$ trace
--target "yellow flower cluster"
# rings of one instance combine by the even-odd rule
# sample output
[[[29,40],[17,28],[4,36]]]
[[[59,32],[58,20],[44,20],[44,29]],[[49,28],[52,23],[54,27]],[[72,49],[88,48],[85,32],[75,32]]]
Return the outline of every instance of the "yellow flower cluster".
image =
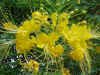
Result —
[[[58,29],[53,31],[47,35],[47,34],[42,32],[38,34],[37,33],[37,37],[34,37],[30,38],[30,34],[33,32],[37,32],[35,31],[40,30],[41,25],[46,24],[44,25],[49,25],[49,21],[47,21],[48,17],[48,15],[42,15],[42,14],[38,12],[34,12],[33,14],[32,12],[32,20],[26,21],[25,20],[24,24],[17,29],[16,38],[16,48],[19,53],[25,53],[25,52],[30,50],[35,44],[40,48],[44,48],[44,50],[46,53],[51,55],[55,57],[62,55],[64,50],[62,46],[60,44],[56,46],[55,43],[55,41],[57,41],[59,37],[59,33],[58,35],[57,30],[59,30],[61,30],[58,28],[62,27],[67,24],[67,21],[64,19],[67,18],[63,16],[67,16],[64,12],[62,15],[61,14],[59,18],[60,24],[57,28]],[[54,18],[56,17],[57,19],[57,16],[54,16],[58,14],[53,14],[49,17],[51,17],[53,21],[52,27],[53,26],[54,29],[56,24],[55,22],[54,24],[55,20]]]
[[[73,60],[80,61],[84,58],[85,52],[87,52],[87,50],[88,46],[86,41],[90,39],[91,37],[92,39],[92,36],[90,28],[89,28],[85,25],[83,24],[86,24],[86,21],[85,21],[81,23],[76,24],[78,25],[73,24],[70,27],[66,24],[68,24],[68,20],[69,16],[67,13],[64,13],[60,14],[54,13],[50,15],[45,14],[38,12],[33,12],[32,14],[32,18],[33,19],[29,20],[24,21],[24,22],[19,28],[15,26],[11,23],[9,22],[4,24],[5,29],[16,29],[16,39],[15,41],[16,45],[16,49],[18,52],[19,53],[23,53],[23,54],[32,49],[32,47],[36,46],[43,49],[44,54],[45,54],[51,57],[56,58],[63,55],[64,53],[64,49],[61,44],[57,44],[56,46],[56,42],[59,38],[59,37],[63,36],[67,43],[72,47],[72,51],[69,54],[69,55]],[[22,63],[20,64],[27,68],[30,72],[33,68],[34,70],[34,72],[38,72],[39,68],[39,63],[33,60],[31,60],[27,63]],[[42,25],[51,27],[52,31],[48,33],[46,33],[41,31],[41,27]],[[67,75],[70,75],[69,71],[65,69],[63,69],[63,75],[66,75],[67,72]],[[30,36],[31,33],[36,33],[36,36]],[[52,22],[51,24],[48,19],[49,18],[50,18]],[[97,50],[99,49],[98,47]]]
[[[23,67],[28,69],[28,71],[32,71],[33,73],[37,73],[39,70],[39,63],[37,61],[31,60],[27,63],[21,63],[19,64],[23,66]]]
[[[70,57],[71,55],[72,59],[80,61],[83,59],[85,51],[86,51],[88,47],[86,41],[86,40],[90,40],[88,39],[92,38],[92,35],[90,31],[90,28],[86,28],[88,27],[85,25],[82,26],[76,25],[73,24],[69,29],[68,27],[64,30],[64,34],[65,38],[69,44],[73,49],[71,53],[70,52]]]
[[[16,49],[17,49],[19,53],[23,53],[30,50],[35,44],[36,41],[34,37],[32,35],[32,38],[30,38],[30,34],[32,33],[40,30],[42,24],[48,24],[47,20],[48,16],[44,15],[40,14],[42,13],[37,12],[33,12],[32,15],[32,19],[30,20],[26,20],[22,26],[21,26],[17,29],[16,38]]]
[[[23,25],[18,28],[16,34],[16,49],[17,49],[19,53],[24,53],[25,51],[29,51],[35,44],[35,37],[34,39],[33,35],[31,39],[30,36],[31,33],[36,31],[40,29],[40,25],[38,24],[39,25],[35,24],[36,23],[32,20],[28,21],[25,21]]]
[[[62,55],[64,50],[62,46],[60,44],[55,47],[55,41],[57,41],[59,36],[57,33],[53,32],[51,32],[51,33],[47,35],[48,34],[42,33],[41,32],[38,36],[37,34],[37,46],[41,48],[44,48],[44,51],[48,54],[50,54],[54,56],[55,57]]]
[[[66,13],[63,13],[59,15],[60,14],[54,13],[50,15],[50,16],[46,14],[41,14],[41,13],[36,11],[32,13],[32,19],[30,20],[26,20],[23,24],[23,25],[18,28],[15,26],[10,22],[4,24],[4,26],[6,29],[10,28],[17,29],[16,36],[16,48],[19,53],[25,53],[26,51],[30,51],[31,48],[34,47],[35,43],[39,48],[44,48],[44,51],[48,54],[50,54],[54,56],[55,57],[62,55],[64,51],[63,47],[59,44],[60,45],[55,45],[55,41],[57,41],[60,36],[63,35],[64,35],[65,38],[69,44],[73,49],[71,53],[70,54],[71,58],[75,60],[79,60],[79,61],[83,59],[85,50],[87,50],[87,45],[86,40],[89,40],[92,36],[90,32],[90,28],[86,28],[88,27],[85,25],[84,26],[82,21],[82,23],[78,23],[78,25],[74,25],[74,24],[70,27],[67,26],[68,22],[68,17],[70,16]],[[39,34],[38,33],[36,37],[32,36],[32,38],[30,38],[30,34],[37,31],[40,31],[41,25],[50,25],[49,20],[48,22],[48,18],[50,18],[52,22],[51,27],[53,30],[52,32],[48,34],[41,32]],[[84,20],[85,24],[87,23]],[[81,24],[83,25],[80,25]]]

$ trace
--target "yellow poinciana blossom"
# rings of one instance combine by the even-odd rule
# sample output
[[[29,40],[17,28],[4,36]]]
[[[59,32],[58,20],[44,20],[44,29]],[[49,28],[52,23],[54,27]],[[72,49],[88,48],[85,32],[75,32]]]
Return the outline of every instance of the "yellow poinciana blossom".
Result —
[[[44,24],[48,25],[49,24],[48,19],[48,15],[41,14],[41,13],[37,11],[32,13],[32,19],[36,22],[34,23],[40,24]]]
[[[44,48],[44,51],[48,54],[50,54],[55,57],[62,55],[64,51],[63,47],[61,45],[57,45],[55,48],[55,41],[58,40],[59,35],[57,33],[53,32],[49,34],[48,35],[44,33],[40,33],[37,37],[37,46],[41,48]]]
[[[65,68],[63,68],[62,71],[62,75],[71,75],[69,70]]]
[[[71,41],[69,40],[73,41],[74,40],[80,41],[78,40],[89,40],[92,36],[91,32],[89,31],[91,30],[86,27],[88,26],[80,26],[72,24],[74,25],[70,26],[72,27],[67,30],[65,30],[64,34],[67,39],[67,40]]]
[[[88,47],[87,44],[86,40],[90,40],[88,39],[92,38],[92,35],[89,28],[86,28],[88,27],[84,25],[84,26],[75,25],[73,24],[70,28],[66,28],[66,30],[64,30],[64,34],[65,38],[71,47],[75,49],[75,50],[72,51],[70,55],[72,58],[72,59],[76,60],[80,60],[79,61],[83,59],[85,49],[86,51]]]
[[[31,21],[25,21],[23,25],[17,29],[16,38],[16,49],[17,49],[19,53],[25,53],[23,52],[28,51],[34,46],[35,40],[35,39],[33,36],[31,40],[30,38],[30,35],[31,33],[39,30],[40,29],[40,25],[39,24],[35,24],[34,21],[30,20]]]
[[[44,33],[39,33],[41,34],[37,35],[37,46],[41,48],[43,48],[49,44],[55,45],[55,41],[58,40],[58,36],[59,37],[57,33],[53,32],[49,34],[48,35]]]
[[[55,46],[57,47],[50,47],[49,45],[48,49],[49,51],[47,52],[52,53],[50,54],[54,57],[58,57],[62,55],[64,51],[64,48],[60,45]]]
[[[52,15],[51,13],[51,18],[53,23],[51,27],[53,30],[54,30],[57,24],[57,20],[58,14],[57,13],[53,13]]]
[[[62,23],[62,21],[64,25],[67,25],[68,23],[68,19],[69,15],[66,13],[62,13],[61,15],[60,13],[59,19],[59,23]]]
[[[82,60],[84,56],[84,52],[81,50],[75,49],[77,50],[72,50],[69,55],[73,60],[80,61]]]
[[[30,20],[26,20],[22,26],[21,26],[17,29],[16,38],[16,49],[17,49],[19,53],[25,53],[23,52],[28,51],[34,46],[35,42],[36,42],[34,37],[33,36],[31,40],[30,38],[30,34],[33,32],[37,32],[36,31],[40,30],[41,25],[45,23],[47,23],[47,21],[46,21],[48,17],[47,15],[42,15],[41,13],[37,12],[33,12],[32,15],[32,19]]]
[[[29,33],[34,32],[40,30],[41,24],[37,24],[35,20],[33,18],[32,20],[28,20],[24,21],[24,24],[22,26],[24,29],[25,30],[29,32]]]
[[[41,19],[42,14],[39,12],[37,11],[32,13],[32,18],[40,18]]]
[[[44,33],[39,33],[41,34],[37,35],[37,46],[41,48],[45,48],[43,47],[47,44],[48,40],[48,37],[49,39],[48,35],[47,35]]]
[[[91,31],[90,33],[90,29],[89,29],[85,26],[80,26],[72,25],[71,28],[66,28],[68,29],[64,30],[64,35],[70,45],[71,46],[75,48],[76,46],[76,45],[80,45],[81,47],[81,42],[83,46],[83,42],[85,47],[86,42],[85,41],[90,39],[92,36]],[[77,43],[78,44],[76,44],[76,43]]]
[[[51,24],[49,22],[48,19],[49,18],[48,15],[43,14],[41,18],[42,20],[42,24],[49,25]]]
[[[58,18],[58,24],[56,29],[57,33],[62,33],[65,29],[66,28],[68,23],[68,19],[69,15],[66,13],[62,13]]]
[[[23,67],[28,69],[28,71],[34,71],[32,72],[37,73],[39,70],[39,65],[40,65],[37,61],[31,60],[27,63],[21,63],[19,64],[23,66]]]
[[[13,30],[17,29],[17,26],[12,24],[12,22],[10,22],[3,24],[3,25],[6,30]]]
[[[16,48],[19,53],[23,53],[30,50],[34,45],[35,41],[35,38],[33,36],[31,40],[29,37],[29,32],[23,29],[23,27],[20,27],[17,32],[16,35]]]

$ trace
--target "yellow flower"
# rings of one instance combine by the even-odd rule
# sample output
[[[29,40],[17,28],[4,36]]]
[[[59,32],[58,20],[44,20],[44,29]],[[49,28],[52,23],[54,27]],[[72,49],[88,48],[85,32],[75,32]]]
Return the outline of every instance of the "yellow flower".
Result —
[[[37,63],[39,62],[33,61],[34,71],[32,72],[36,73],[39,72],[39,65],[41,64]]]
[[[66,30],[68,31],[65,30],[64,34],[68,41],[69,40],[89,40],[92,36],[91,31],[90,33],[90,29],[89,29],[85,26],[81,26],[75,25],[73,24],[70,29]]]
[[[35,44],[35,38],[34,37],[30,38],[30,32],[26,30],[25,31],[23,27],[19,27],[21,28],[18,28],[16,35],[16,48],[19,53],[23,53],[30,50]]]
[[[57,41],[60,35],[59,34],[55,32],[50,32],[52,33],[48,34],[49,40],[50,42],[54,42]]]
[[[69,56],[74,60],[79,61],[81,61],[82,60],[84,56],[84,52],[82,50],[78,49],[74,50],[71,51]]]
[[[32,20],[34,20],[36,24],[40,24],[40,25],[44,24],[49,25],[48,19],[48,15],[42,15],[40,12],[36,11],[37,12],[33,12],[32,15]]]
[[[59,17],[59,23],[63,23],[64,25],[64,26],[68,24],[68,19],[69,15],[66,13],[62,13]]]
[[[90,29],[89,29],[85,26],[72,25],[71,28],[66,28],[68,29],[64,30],[64,35],[67,41],[70,45],[71,46],[75,48],[77,47],[75,46],[79,46],[78,45],[82,47],[82,46],[86,47],[86,40],[90,40],[88,39],[92,38],[92,33],[91,35]]]
[[[32,13],[32,18],[37,18],[41,19],[41,15],[42,16],[40,12],[37,11]]]
[[[20,53],[24,53],[28,51],[30,51],[30,50],[35,44],[35,40],[33,36],[32,39],[30,39],[25,37],[23,38],[17,38],[16,41],[16,48],[19,54]],[[23,37],[22,35],[21,37]]]
[[[30,34],[33,32],[35,32],[39,30],[40,30],[40,24],[36,24],[35,21],[36,20],[31,19],[33,20],[28,20],[24,21],[24,24],[17,29],[16,36],[16,48],[19,53],[23,53],[30,50],[35,44],[36,42],[34,37],[30,38]]]
[[[69,70],[65,68],[63,68],[62,71],[62,75],[71,75]]]
[[[44,15],[46,14],[42,15],[41,20],[42,20],[42,24],[49,25],[50,25],[49,21],[48,20],[48,15]]]
[[[27,63],[20,63],[23,67],[28,69],[28,71],[34,71],[32,72],[37,73],[39,70],[39,65],[40,65],[37,61],[31,60]]]
[[[67,28],[68,20],[69,15],[66,13],[62,13],[59,17],[58,22],[59,20],[56,30],[58,33],[61,33]]]
[[[51,44],[53,44],[54,45],[56,40],[58,40],[58,36],[59,37],[57,33],[53,32],[49,34],[48,35],[44,33],[39,33],[41,34],[37,35],[37,43],[38,47],[43,48],[48,45]]]
[[[16,30],[17,28],[17,26],[12,24],[12,22],[8,22],[8,23],[3,24],[4,28],[8,30]]]
[[[42,14],[40,12],[36,11],[37,12],[33,12],[32,15],[32,21],[33,19],[35,23],[38,24],[42,24]]]
[[[51,32],[51,33],[47,35],[48,34],[42,33],[41,32],[38,36],[37,34],[37,46],[41,48],[44,48],[44,52],[45,50],[46,54],[49,54],[55,57],[61,56],[62,55],[64,50],[62,46],[61,45],[57,45],[55,48],[55,41],[58,40],[59,36],[57,33],[53,32]]]
[[[49,38],[47,34],[43,33],[41,33],[37,35],[37,46],[41,48],[42,48],[47,44],[48,40],[48,38]]]
[[[64,48],[60,45],[55,46],[57,47],[51,47],[49,46],[48,50],[49,48],[49,54],[50,52],[53,57],[58,57],[62,55],[64,51]]]
[[[30,60],[28,64],[27,65],[27,66],[29,70],[33,68],[35,70],[33,70],[36,74],[39,70],[39,63],[37,61],[31,60]]]
[[[56,26],[57,22],[57,18],[58,14],[57,13],[53,13],[52,15],[51,13],[51,18],[53,23],[51,28],[54,30]]]
[[[24,23],[22,27],[25,28],[23,29],[30,33],[33,32],[40,30],[40,24],[36,24],[34,20],[32,19],[33,20],[28,20],[24,21]]]

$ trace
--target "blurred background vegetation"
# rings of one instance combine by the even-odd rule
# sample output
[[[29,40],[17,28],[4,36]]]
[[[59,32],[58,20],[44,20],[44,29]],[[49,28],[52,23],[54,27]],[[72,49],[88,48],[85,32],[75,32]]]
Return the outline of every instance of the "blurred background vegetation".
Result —
[[[11,21],[15,24],[19,26],[20,26],[21,23],[27,19],[29,19],[31,17],[32,11],[37,11],[45,12],[45,11],[49,13],[50,14],[54,12],[62,13],[63,12],[71,13],[70,22],[72,23],[76,23],[85,20],[87,21],[87,25],[92,26],[90,27],[96,31],[96,32],[100,33],[100,0],[0,0],[0,29],[2,29],[2,25],[4,22]],[[17,51],[16,53],[15,45],[12,44],[12,45],[8,47],[8,45],[7,45],[3,47],[2,44],[3,43],[6,41],[4,40],[8,41],[14,38],[15,37],[14,34],[11,34],[0,32],[0,75],[31,75],[31,73],[25,72],[24,72],[22,68],[19,64],[17,56]],[[100,75],[100,54],[96,53],[96,46],[94,46],[91,50],[90,48],[90,53],[92,60],[92,71],[91,75]],[[72,65],[76,68],[71,68],[69,69],[73,71],[72,74],[73,75],[81,75],[77,73],[81,70],[79,70],[79,66],[78,68],[76,63],[75,65],[76,62],[71,63],[66,62],[65,64],[69,64],[66,66],[72,66]],[[100,45],[100,38],[96,39],[91,39],[94,44],[99,45]],[[55,75],[60,75],[60,73],[55,73]],[[8,51],[6,51],[4,50],[8,48],[9,48]],[[24,58],[25,57],[21,57],[22,61]],[[42,72],[41,75],[43,75]]]

